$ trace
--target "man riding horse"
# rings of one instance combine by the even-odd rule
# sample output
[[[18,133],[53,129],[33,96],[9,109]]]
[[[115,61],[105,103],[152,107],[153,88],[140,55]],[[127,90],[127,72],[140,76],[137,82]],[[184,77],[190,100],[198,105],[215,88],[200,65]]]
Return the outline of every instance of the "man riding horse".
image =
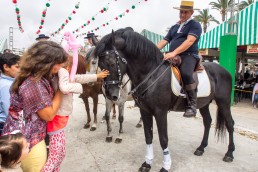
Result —
[[[181,74],[183,83],[183,87],[186,92],[188,105],[185,112],[183,116],[186,117],[192,117],[196,116],[196,110],[197,88],[197,84],[193,77],[194,71],[197,64],[199,60],[198,51],[198,43],[202,30],[200,23],[197,22],[191,18],[192,15],[196,9],[193,8],[194,2],[192,1],[188,1],[182,0],[180,7],[173,7],[179,10],[180,21],[171,27],[164,39],[160,41],[157,45],[158,48],[161,49],[169,43],[170,45],[169,53],[164,56],[164,60],[174,59],[178,54],[181,58],[181,64],[179,67]]]

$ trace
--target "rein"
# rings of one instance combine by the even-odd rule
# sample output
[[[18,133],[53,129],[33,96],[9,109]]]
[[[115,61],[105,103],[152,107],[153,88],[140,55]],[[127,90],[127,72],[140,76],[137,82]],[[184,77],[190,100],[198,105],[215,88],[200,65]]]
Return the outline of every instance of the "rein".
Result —
[[[130,80],[129,78],[124,85],[123,84],[122,89],[125,87]]]
[[[137,88],[138,89],[145,83],[146,83],[153,74],[167,61],[163,60],[153,71],[149,74],[148,75],[142,82],[131,91],[127,94],[131,95],[135,94],[137,92]],[[159,77],[154,80],[154,82],[153,82],[145,89],[140,93],[137,95],[142,95],[151,87],[161,78],[170,66],[168,66],[161,74]]]

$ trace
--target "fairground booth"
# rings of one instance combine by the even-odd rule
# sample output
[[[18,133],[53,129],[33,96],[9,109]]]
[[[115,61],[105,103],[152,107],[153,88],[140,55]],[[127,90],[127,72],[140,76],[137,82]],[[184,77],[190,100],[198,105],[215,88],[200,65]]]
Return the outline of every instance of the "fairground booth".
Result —
[[[232,92],[232,102],[235,101],[235,103],[239,102],[241,99],[246,98],[251,100],[252,96],[253,87],[257,81],[258,75],[258,31],[257,27],[258,15],[258,1],[256,1],[246,8],[239,12],[232,8],[231,11],[227,11],[232,15],[229,19],[213,29],[206,33],[201,36],[199,43],[199,53],[203,56],[205,61],[212,61],[216,60],[232,74],[233,80],[234,92]]]

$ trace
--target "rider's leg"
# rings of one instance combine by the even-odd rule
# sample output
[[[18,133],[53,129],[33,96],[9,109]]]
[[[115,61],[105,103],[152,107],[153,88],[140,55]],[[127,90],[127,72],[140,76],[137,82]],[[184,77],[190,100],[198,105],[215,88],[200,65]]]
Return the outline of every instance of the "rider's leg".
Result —
[[[186,117],[192,117],[196,116],[197,110],[196,112],[197,98],[196,84],[194,82],[193,84],[185,85],[185,86],[187,97],[188,107],[187,105],[186,110],[183,116]]]
[[[196,114],[196,109],[197,91],[197,84],[193,78],[193,75],[197,61],[198,60],[194,57],[190,56],[181,56],[182,60],[181,67],[180,65],[180,70],[182,78],[184,84],[184,88],[186,92],[187,98],[187,104],[186,110],[184,114],[184,117],[194,117]]]

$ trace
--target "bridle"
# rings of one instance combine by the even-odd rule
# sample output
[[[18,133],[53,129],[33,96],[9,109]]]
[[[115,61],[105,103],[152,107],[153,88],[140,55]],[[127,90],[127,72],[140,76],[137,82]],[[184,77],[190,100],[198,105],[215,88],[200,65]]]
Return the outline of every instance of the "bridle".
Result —
[[[114,85],[118,84],[119,87],[121,87],[122,81],[122,76],[120,67],[119,62],[120,59],[124,64],[128,64],[127,63],[126,59],[121,56],[118,52],[114,46],[113,49],[114,50],[108,50],[100,54],[99,57],[108,56],[114,53],[116,58],[117,70],[118,76],[118,80],[107,80],[109,81],[105,80],[109,78],[107,77],[105,78],[103,83],[104,87],[107,87],[109,85]]]

